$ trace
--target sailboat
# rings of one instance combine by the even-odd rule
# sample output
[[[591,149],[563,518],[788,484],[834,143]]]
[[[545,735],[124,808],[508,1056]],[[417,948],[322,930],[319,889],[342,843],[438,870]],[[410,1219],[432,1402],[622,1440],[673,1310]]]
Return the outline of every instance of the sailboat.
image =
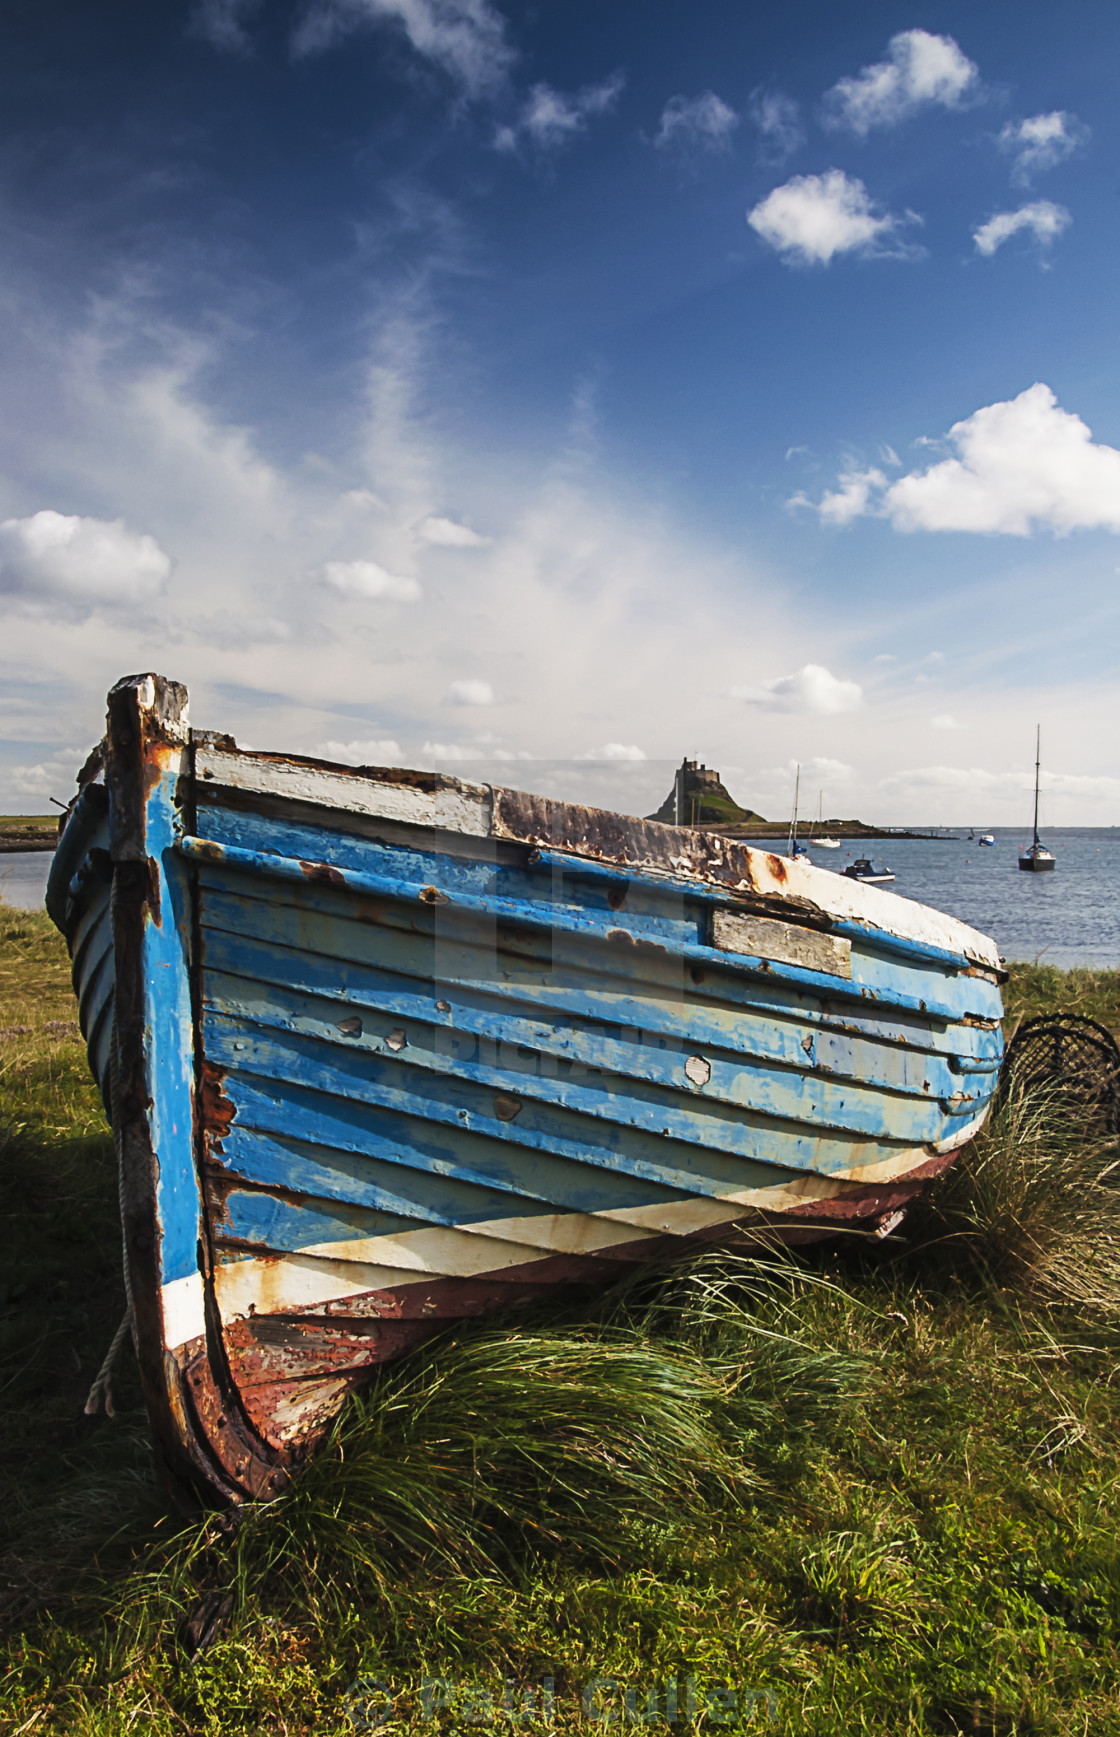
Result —
[[[1040,842],[1038,826],[1040,764],[1040,726],[1036,728],[1036,772],[1034,792],[1034,820],[1032,844],[1019,853],[1018,865],[1020,870],[1035,872],[1052,871],[1056,866],[1056,857]]]
[[[809,860],[809,854],[806,848],[799,843],[797,835],[798,822],[800,766],[798,762],[796,769],[794,806],[787,847],[787,855],[794,860],[800,859]]]
[[[823,792],[819,792],[818,809],[818,829],[821,835],[812,838],[811,842],[815,847],[830,850],[839,849],[841,844],[840,839],[823,835]]]

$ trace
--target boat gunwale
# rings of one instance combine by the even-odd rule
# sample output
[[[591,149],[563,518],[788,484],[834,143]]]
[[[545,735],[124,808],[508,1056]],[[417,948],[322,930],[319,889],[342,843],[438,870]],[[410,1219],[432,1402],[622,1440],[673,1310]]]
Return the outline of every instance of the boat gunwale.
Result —
[[[811,862],[795,863],[716,833],[670,825],[535,795],[506,786],[469,783],[447,774],[393,768],[344,766],[313,758],[238,749],[229,737],[220,740],[195,732],[196,781],[203,801],[220,787],[346,813],[345,791],[365,790],[399,798],[413,791],[418,809],[412,818],[385,810],[388,822],[444,831],[494,844],[512,843],[555,852],[563,835],[562,852],[581,862],[596,863],[616,873],[675,877],[687,888],[708,886],[742,896],[766,897],[792,911],[801,904],[806,916],[871,925],[875,931],[923,945],[920,935],[905,933],[912,912],[920,912],[923,923],[958,941],[960,952],[970,963],[1000,974],[999,952],[991,938],[943,912],[853,881]],[[437,810],[436,798],[461,798],[463,806],[489,810],[489,824],[483,829],[454,825],[451,809]],[[285,772],[295,781],[303,770],[312,782],[307,793],[285,783]],[[622,855],[612,853],[602,841],[619,844],[626,835]],[[364,804],[357,812],[372,820],[380,811]],[[829,909],[830,897],[847,902],[847,911]],[[692,857],[703,859],[703,868],[694,873],[686,866]],[[650,846],[646,856],[626,854],[631,846]],[[419,812],[426,797],[433,802],[431,813]],[[569,832],[581,835],[568,843]]]

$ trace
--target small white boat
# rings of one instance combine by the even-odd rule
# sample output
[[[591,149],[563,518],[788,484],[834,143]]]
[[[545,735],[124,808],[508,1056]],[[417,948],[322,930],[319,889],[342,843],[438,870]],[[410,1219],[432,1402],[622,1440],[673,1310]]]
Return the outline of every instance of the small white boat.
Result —
[[[1036,773],[1034,795],[1034,819],[1032,844],[1020,851],[1018,865],[1020,870],[1030,872],[1041,872],[1054,870],[1056,866],[1056,857],[1040,842],[1038,828],[1040,765],[1040,726],[1036,726]]]
[[[993,847],[996,842],[994,835],[990,834],[981,834],[977,841],[980,846]]]
[[[810,841],[814,847],[829,850],[839,849],[841,845],[841,840],[830,836],[823,835],[823,792],[819,792],[818,811],[818,829],[822,836],[813,837]]]

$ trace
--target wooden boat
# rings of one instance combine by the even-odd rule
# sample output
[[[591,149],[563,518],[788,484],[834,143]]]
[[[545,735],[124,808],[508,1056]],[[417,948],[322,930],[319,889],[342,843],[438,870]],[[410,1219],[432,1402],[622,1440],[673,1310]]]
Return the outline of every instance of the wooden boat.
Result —
[[[1001,1061],[1000,963],[994,943],[951,918],[822,870],[722,838],[424,772],[346,767],[238,749],[230,737],[189,729],[185,689],[147,674],[112,689],[105,741],[83,769],[53,864],[47,906],[69,942],[83,1032],[115,1134],[133,1332],[154,1436],[170,1479],[211,1501],[236,1502],[277,1493],[356,1384],[448,1322],[542,1298],[561,1285],[606,1283],[639,1262],[668,1259],[706,1241],[763,1232],[793,1241],[835,1232],[884,1233],[923,1183],[947,1166],[984,1120]]]
[[[1056,858],[1040,841],[1038,827],[1040,768],[1040,725],[1036,730],[1036,772],[1034,792],[1034,818],[1032,843],[1020,852],[1018,862],[1019,869],[1028,872],[1043,872],[1055,870]]]

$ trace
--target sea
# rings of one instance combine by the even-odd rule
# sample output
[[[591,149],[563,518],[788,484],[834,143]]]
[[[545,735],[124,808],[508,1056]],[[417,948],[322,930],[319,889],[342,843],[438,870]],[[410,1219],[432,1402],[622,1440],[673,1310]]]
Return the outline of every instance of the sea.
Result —
[[[1058,859],[1055,871],[1037,875],[1018,871],[1018,850],[1030,841],[1021,829],[994,829],[995,846],[982,847],[963,830],[950,838],[846,841],[837,852],[808,848],[815,864],[837,872],[856,857],[866,855],[894,871],[896,879],[890,891],[949,913],[994,938],[1006,960],[1043,962],[1062,967],[1120,968],[1120,827],[1047,830],[1043,839]],[[0,854],[0,899],[23,908],[41,907],[52,855],[41,852]]]
[[[996,940],[1002,957],[1011,961],[1042,962],[1062,967],[1120,968],[1120,828],[1046,829],[1041,838],[1057,859],[1056,869],[1040,874],[1019,871],[1018,851],[1030,843],[1030,828],[991,828],[995,846],[981,847],[965,828],[946,838],[846,841],[834,852],[808,847],[813,863],[838,871],[851,861],[863,856],[894,871],[896,878],[888,890],[955,916]]]

